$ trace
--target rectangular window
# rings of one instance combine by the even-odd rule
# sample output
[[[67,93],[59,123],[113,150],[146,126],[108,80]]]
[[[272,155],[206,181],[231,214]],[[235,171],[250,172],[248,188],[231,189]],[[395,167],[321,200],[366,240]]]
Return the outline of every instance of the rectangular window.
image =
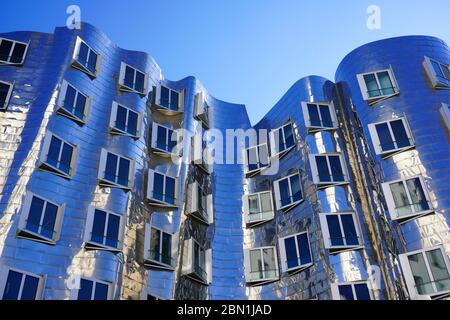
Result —
[[[128,190],[132,188],[134,184],[135,161],[130,159],[111,152],[109,152],[102,148],[101,155],[100,164],[98,177],[100,181],[100,185],[112,187],[116,187],[121,188]]]
[[[402,268],[409,293],[412,299],[414,299],[418,296],[429,296],[432,298],[441,298],[450,294],[450,269],[448,260],[448,256],[442,246],[420,250],[399,255],[400,264]]]
[[[303,270],[311,266],[313,264],[310,246],[309,237],[307,232],[303,232],[296,234],[292,235],[279,239],[279,244],[281,260],[282,270],[285,272],[295,272]]]
[[[212,194],[208,194],[206,189],[201,186],[198,182],[195,182],[191,184],[190,183],[189,188],[191,197],[190,202],[190,206],[187,210],[187,213],[191,215],[194,218],[205,224],[213,224],[213,201]]]
[[[137,93],[141,95],[147,95],[147,89],[148,77],[145,73],[140,71],[135,68],[128,65],[123,62],[122,61],[119,79],[120,90]]]
[[[400,223],[404,223],[410,220],[433,212],[433,210],[429,196],[422,177],[420,176],[383,183],[382,188],[390,215],[392,220],[396,220]]]
[[[349,179],[346,168],[346,164],[342,155],[338,153],[334,153],[330,154],[315,154],[309,155],[309,157],[314,183],[320,188],[327,187],[331,185],[339,185],[344,183],[348,183]]]
[[[362,241],[360,228],[356,214],[353,212],[336,212],[332,213],[321,213],[319,216],[325,248],[329,250],[331,254],[357,249],[362,246]]]
[[[382,158],[386,158],[393,155],[412,148],[414,147],[414,141],[407,121],[405,117],[401,118],[372,124],[368,124],[369,131],[376,154],[381,155]]]
[[[450,88],[450,65],[446,64],[430,58],[429,57],[425,57],[423,64],[426,72],[434,88],[439,89],[445,89]]]
[[[391,69],[387,69],[374,72],[359,74],[357,76],[360,87],[364,100],[368,100],[370,105],[371,104],[376,102],[393,96],[399,94],[399,89],[392,71]]]
[[[177,194],[178,196],[178,179],[169,175],[157,172],[149,168],[148,177],[147,198],[151,204],[158,206],[165,207],[173,208],[177,207],[178,203]]]
[[[44,289],[46,277],[44,276],[40,276],[30,273],[10,268],[6,268],[1,274],[0,283],[0,294],[1,300],[41,300],[43,296]]]
[[[212,149],[208,145],[204,138],[203,130],[198,131],[192,138],[191,143],[191,155],[192,163],[209,175],[213,169],[214,159],[212,155]]]
[[[203,92],[200,91],[200,92],[196,94],[194,104],[194,119],[200,121],[205,128],[208,129],[212,126],[213,118],[213,111],[211,107],[209,107],[204,98]]]
[[[256,193],[243,196],[244,212],[245,221],[248,226],[252,226],[266,222],[274,218],[275,213],[273,206],[272,191],[264,191],[262,192]]]
[[[247,283],[262,284],[278,280],[279,278],[279,274],[277,256],[275,247],[259,247],[261,248],[245,249],[244,254],[245,270]]]
[[[76,162],[78,157],[78,147],[66,141],[50,132],[47,132],[44,139],[40,157],[40,169],[54,173],[68,179],[70,179],[75,173]]]
[[[270,165],[270,160],[268,147],[267,143],[262,144],[245,149],[245,153],[244,154],[246,174],[249,176],[258,173],[263,169]]]
[[[73,289],[71,296],[71,300],[111,300],[112,291],[112,286],[110,283],[102,281],[84,278],[80,278],[80,285],[79,289]]]
[[[287,177],[278,180],[274,182],[276,205],[277,210],[282,210],[287,211],[304,200],[302,192],[300,175],[298,172]]]
[[[202,284],[207,285],[211,282],[212,278],[212,249],[207,249],[196,240],[191,237],[190,239],[184,241],[182,273],[192,279]]]
[[[88,212],[84,240],[88,249],[100,250],[104,250],[116,252],[121,251],[123,245],[122,241],[123,237],[124,222],[124,218],[119,214],[100,209],[90,206]]]
[[[73,55],[72,65],[73,67],[82,71],[92,78],[94,78],[98,75],[101,63],[101,56],[95,51],[85,42],[79,37],[77,38]]]
[[[442,106],[440,110],[441,115],[444,122],[446,126],[446,128],[450,133],[450,105],[444,104],[442,104]]]
[[[332,296],[333,300],[373,300],[371,290],[368,281],[358,281],[356,282],[352,282],[339,284],[333,283],[331,286]]]
[[[0,65],[23,65],[28,48],[28,43],[21,42],[9,39],[0,38]]]
[[[180,156],[180,150],[178,150],[178,140],[179,138],[177,130],[173,130],[169,128],[153,122],[152,127],[152,134],[151,141],[154,152],[162,156],[170,156],[175,155]]]
[[[175,266],[175,260],[172,252],[172,248],[175,247],[172,243],[173,235],[160,229],[155,227],[150,224],[146,224],[145,246],[144,258],[144,262],[147,266],[152,267],[169,270],[174,270]]]
[[[125,135],[137,139],[141,136],[142,119],[142,114],[132,110],[129,108],[117,103],[113,100],[110,121],[110,129],[113,134]]]
[[[6,110],[9,104],[10,99],[12,94],[13,88],[13,84],[1,81],[0,82],[0,110]]]
[[[184,90],[178,91],[171,89],[166,86],[160,84],[156,87],[155,100],[155,105],[159,111],[166,114],[171,115],[177,114],[183,112],[184,106]]]
[[[303,114],[305,121],[305,126],[312,132],[323,130],[336,129],[338,126],[337,119],[334,106],[332,103],[314,103],[302,102],[302,108]]]
[[[86,123],[87,117],[89,113],[91,102],[91,98],[86,95],[82,93],[69,83],[65,80],[63,80],[60,92],[57,103],[58,109],[58,113],[71,119],[75,121],[80,124]]]
[[[271,156],[273,157],[278,155],[280,157],[286,153],[290,150],[295,147],[296,141],[293,123],[290,122],[279,128],[271,130],[269,134],[271,147]]]

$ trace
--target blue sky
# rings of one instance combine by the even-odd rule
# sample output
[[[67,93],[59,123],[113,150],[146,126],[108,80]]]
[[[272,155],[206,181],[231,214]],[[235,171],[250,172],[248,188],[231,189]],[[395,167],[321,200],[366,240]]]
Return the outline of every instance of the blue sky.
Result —
[[[121,47],[148,52],[156,59],[168,79],[177,80],[189,75],[197,76],[215,97],[227,101],[246,104],[252,124],[256,122],[275,104],[294,82],[306,75],[321,75],[332,80],[337,66],[345,55],[358,46],[371,41],[399,35],[422,34],[437,36],[450,43],[450,0],[394,0],[307,0],[138,0],[133,1],[99,0],[71,1],[61,0],[14,0],[3,6],[0,12],[0,32],[27,30],[52,32],[55,26],[64,26],[67,18],[66,9],[69,4],[78,4],[81,8],[82,20],[96,25]],[[373,3],[381,8],[381,30],[369,30],[366,26],[367,17],[366,8]]]

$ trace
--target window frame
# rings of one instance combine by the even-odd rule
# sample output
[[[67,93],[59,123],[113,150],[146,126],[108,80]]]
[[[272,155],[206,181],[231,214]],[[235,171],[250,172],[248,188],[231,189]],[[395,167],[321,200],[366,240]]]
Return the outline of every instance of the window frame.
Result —
[[[247,177],[252,177],[269,168],[271,164],[271,159],[269,146],[267,142],[264,142],[244,149],[244,171]],[[253,170],[249,170],[249,166],[248,151],[256,148],[257,150],[257,154],[256,152],[258,163],[258,168]],[[265,166],[260,166],[261,162],[261,158],[260,149],[262,146],[266,146],[267,150],[267,165]]]
[[[199,241],[191,236],[189,239],[184,240],[183,247],[183,260],[181,273],[192,280],[203,285],[209,285],[212,281],[212,248],[206,249],[205,246],[201,245]],[[195,270],[194,265],[194,261],[195,257],[194,253],[195,243],[205,252],[205,270],[201,269],[206,275],[201,275]]]
[[[270,149],[270,155],[272,158],[279,157],[280,160],[283,157],[293,149],[296,147],[298,140],[296,132],[296,127],[294,121],[291,120],[279,127],[271,130],[269,133]],[[275,132],[282,132],[282,133],[284,144],[286,144],[286,138],[284,134],[284,128],[288,126],[291,125],[292,129],[292,134],[294,142],[295,143],[291,146],[281,151],[277,151],[276,149],[276,145]]]
[[[190,193],[190,197],[189,206],[187,207],[186,214],[192,217],[203,224],[210,225],[214,223],[214,215],[213,198],[213,194],[205,192],[206,194],[206,206],[207,206],[206,210],[207,218],[203,215],[198,207],[198,200],[199,202],[198,196],[199,188],[204,192],[204,188],[196,181],[195,181],[187,186]]]
[[[158,111],[166,115],[172,116],[174,115],[178,115],[184,112],[185,98],[185,89],[177,90],[173,89],[166,85],[162,84],[162,82],[159,82],[155,88],[154,86],[155,95],[154,93],[153,105]],[[164,87],[169,90],[169,97],[171,97],[170,93],[173,91],[174,92],[178,93],[178,109],[176,110],[172,110],[168,108],[161,105],[161,87]]]
[[[443,120],[446,126],[446,128],[450,133],[450,105],[446,104],[447,103],[442,103],[442,105],[440,109],[440,113]]]
[[[147,95],[148,91],[148,74],[135,67],[132,66],[122,61],[121,63],[119,76],[118,80],[119,88],[120,91],[135,93],[143,97]],[[134,73],[133,88],[128,86],[124,83],[126,71],[127,66],[128,67],[134,70]],[[138,72],[144,75],[143,92],[138,91],[134,88],[136,85],[136,76]]]
[[[29,42],[24,42],[11,39],[2,37],[0,37],[0,46],[3,41],[4,40],[8,41],[13,42],[13,46],[12,44],[9,54],[8,59],[9,61],[11,59],[11,55],[14,50],[17,43],[25,45],[25,50],[23,54],[21,62],[17,63],[1,60],[0,61],[0,66],[23,66],[25,59],[27,55],[30,44],[30,40]]]
[[[296,172],[288,175],[273,181],[273,185],[275,198],[275,206],[276,210],[281,210],[286,213],[298,205],[305,201],[305,195],[303,189],[301,177],[301,175],[299,171]],[[288,184],[290,196],[291,199],[292,197],[292,188],[290,178],[294,176],[299,175],[299,180],[300,190],[302,197],[300,200],[291,203],[287,205],[282,206],[281,203],[281,196],[279,184],[282,181],[287,179],[288,180]]]
[[[213,109],[207,104],[205,100],[206,100],[202,91],[200,91],[195,95],[194,102],[194,119],[195,119],[201,122],[204,128],[209,129],[212,127],[213,119]]]
[[[109,126],[111,134],[117,135],[128,136],[136,140],[140,138],[142,133],[142,127],[143,117],[142,113],[134,110],[120,103],[113,101],[112,104]],[[130,112],[137,114],[136,136],[127,132],[116,127],[118,110],[119,106],[122,108],[126,109],[127,113],[125,120],[126,124],[127,129],[129,124],[128,122]]]
[[[444,73],[443,69],[442,71],[443,66],[447,67],[447,68],[450,73],[450,65],[441,62],[435,59],[425,56],[422,64],[428,77],[434,89],[450,89],[450,79],[447,79],[448,83],[447,83],[440,81],[438,76],[437,75],[432,63],[433,62],[438,64],[442,72]]]
[[[350,180],[349,174],[344,156],[341,152],[328,152],[327,153],[313,154],[309,154],[309,158],[313,180],[314,184],[317,185],[317,189],[322,189],[327,188],[333,186],[337,186],[349,184]],[[320,181],[320,177],[317,165],[316,158],[319,157],[326,157],[328,170],[330,174],[330,179],[334,180],[334,178],[331,174],[332,174],[331,165],[328,157],[334,157],[338,156],[339,158],[343,176],[344,177],[344,181]]]
[[[92,103],[92,98],[89,96],[83,93],[76,87],[67,81],[68,80],[63,79],[58,97],[57,104],[58,110],[57,108],[57,113],[70,119],[74,121],[80,125],[86,124],[91,107]],[[76,91],[76,94],[74,104],[75,106],[77,102],[80,94],[85,97],[86,101],[84,106],[83,117],[82,119],[79,118],[64,106],[64,104],[68,87],[69,86]]]
[[[98,283],[103,284],[108,286],[108,289],[107,300],[113,300],[114,288],[114,283],[97,279],[98,278],[89,277],[85,277],[81,276],[80,278],[79,276],[80,284],[80,288],[75,288],[70,290],[70,300],[78,300],[78,295],[79,291],[81,288],[81,282],[82,278],[84,280],[93,282],[93,289],[91,293],[91,299],[88,301],[94,301],[93,298],[95,296],[96,284]]]
[[[355,289],[355,285],[361,284],[365,284],[367,287],[369,293],[370,299],[370,300],[374,300],[373,292],[373,288],[370,282],[366,280],[359,280],[361,281],[356,281],[340,283],[331,283],[330,286],[332,294],[332,299],[335,300],[341,300],[340,298],[339,287],[341,286],[345,286],[350,285],[352,289],[353,299],[354,297],[353,301],[363,301],[358,299],[357,298]]]
[[[293,274],[300,272],[314,265],[314,262],[311,247],[310,236],[308,230],[303,231],[283,237],[278,239],[278,244],[280,252],[281,268],[282,272],[286,272],[292,275]],[[288,269],[287,261],[287,257],[285,244],[285,240],[290,238],[294,238],[295,242],[297,256],[297,260],[300,260],[300,248],[297,237],[304,234],[308,235],[307,236],[309,254],[311,258],[311,263],[302,264]]]
[[[175,249],[177,248],[175,233],[168,232],[156,226],[152,223],[146,223],[145,228],[144,258],[144,265],[148,267],[153,268],[171,271],[175,271],[176,261],[176,257],[177,257]],[[152,228],[160,232],[159,254],[161,255],[162,251],[163,242],[162,233],[169,235],[171,238],[171,249],[170,247],[171,254],[170,258],[171,260],[171,264],[167,264],[161,261],[153,259],[150,255],[150,251],[152,246],[151,240],[151,236]]]
[[[177,209],[179,205],[179,178],[168,174],[157,171],[153,169],[148,169],[147,195],[146,197],[149,204],[159,207],[173,209]],[[154,174],[156,173],[164,176],[164,182],[163,186],[164,192],[164,197],[166,192],[166,179],[167,177],[171,178],[175,180],[174,200],[174,204],[172,204],[162,200],[159,200],[153,197],[154,181]]]
[[[88,75],[91,79],[95,78],[99,75],[102,62],[102,57],[99,53],[99,52],[95,50],[85,41],[81,38],[82,37],[77,36],[73,53],[71,65],[72,67],[81,71]],[[88,47],[88,52],[87,59],[88,61],[92,51],[97,56],[95,68],[95,71],[93,72],[80,62],[79,59],[80,48],[82,43]]]
[[[14,88],[14,83],[7,82],[5,81],[1,81],[0,79],[0,83],[8,85],[9,87],[4,104],[2,105],[4,106],[0,106],[0,111],[6,111],[8,108],[12,95]]]
[[[181,141],[181,137],[177,129],[173,129],[167,126],[154,122],[152,124],[151,143],[151,147],[154,153],[159,155],[163,157],[171,157],[173,156],[180,157],[182,156],[181,152],[183,152],[179,146]],[[166,132],[166,145],[169,145],[172,140],[172,135],[175,134],[177,139],[174,149],[171,151],[167,151],[157,147],[157,140],[158,136],[157,134],[159,127],[163,128]],[[169,131],[173,131],[171,135],[168,134]]]
[[[203,134],[196,133],[192,136],[191,141],[191,160],[192,164],[199,168],[208,175],[212,174],[214,160],[212,156],[212,152],[211,148],[206,141],[203,141]]]
[[[244,249],[244,266],[246,281],[247,285],[251,286],[255,286],[262,285],[277,281],[280,279],[280,273],[278,261],[278,256],[276,246],[261,246],[263,247],[250,248]],[[263,261],[262,267],[263,267],[261,272],[264,274],[264,278],[252,279],[251,274],[251,263],[250,252],[259,250],[260,254],[261,261]],[[266,271],[264,267],[264,257],[263,250],[266,249],[272,249],[274,256],[275,272],[275,276],[271,277],[265,277]]]
[[[307,128],[309,133],[324,131],[330,131],[338,129],[338,122],[334,104],[333,101],[329,102],[310,102],[303,101],[301,104],[302,111],[305,123],[305,127]],[[315,105],[318,110],[319,117],[322,124],[323,124],[323,120],[321,114],[319,110],[319,106],[327,106],[329,110],[332,121],[333,127],[317,126],[312,125],[308,107],[308,105]]]
[[[40,275],[13,267],[3,266],[3,268],[0,267],[0,300],[2,300],[5,293],[7,281],[8,276],[10,271],[16,272],[22,274],[21,285],[20,284],[19,295],[21,299],[23,290],[25,276],[30,276],[39,279],[38,286],[36,290],[35,299],[33,300],[43,300],[46,283],[47,279],[47,275]],[[19,298],[17,301],[22,301]]]
[[[357,74],[357,79],[363,99],[368,102],[369,106],[371,106],[379,102],[390,98],[396,96],[400,94],[400,88],[396,79],[391,65],[389,68],[385,69],[376,70],[374,71]],[[381,90],[381,87],[378,74],[382,72],[387,72],[395,92],[392,94],[382,95],[374,97],[369,97],[367,85],[365,81],[364,76],[374,74],[377,84],[379,90]]]
[[[100,157],[98,175],[99,185],[103,187],[107,187],[123,189],[125,191],[130,191],[134,186],[135,164],[135,160],[110,151],[104,148],[102,148]],[[105,173],[108,153],[117,156],[119,161],[117,161],[116,172],[116,177],[117,179],[120,165],[120,159],[122,158],[131,162],[130,163],[128,178],[128,186],[122,185],[114,181],[110,181],[104,177]]]
[[[254,193],[243,195],[243,204],[244,220],[248,228],[249,227],[254,227],[258,225],[262,224],[274,219],[275,215],[275,210],[272,190],[267,190]],[[263,207],[261,206],[262,202],[261,197],[264,194],[269,194],[270,202],[273,211],[267,212],[270,213],[270,217],[263,217],[263,211],[259,212],[259,219],[254,220],[250,221],[250,213],[249,198],[252,196],[258,196],[258,202],[260,210]]]

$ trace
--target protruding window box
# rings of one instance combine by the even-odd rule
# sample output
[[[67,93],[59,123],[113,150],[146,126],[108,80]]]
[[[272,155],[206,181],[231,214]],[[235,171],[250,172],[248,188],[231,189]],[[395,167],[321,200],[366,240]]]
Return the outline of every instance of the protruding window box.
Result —
[[[175,270],[176,262],[176,252],[173,251],[177,247],[174,240],[176,240],[173,234],[166,232],[161,229],[155,227],[150,224],[146,224],[145,234],[144,257],[144,265],[150,268],[153,268],[171,271]]]
[[[110,130],[111,134],[118,135],[128,136],[136,140],[140,138],[142,129],[142,124],[143,118],[142,114],[114,101],[113,100],[110,121]]]
[[[212,150],[203,139],[202,134],[197,134],[192,137],[191,144],[191,155],[192,163],[203,171],[208,175],[212,173],[213,169],[213,163]]]
[[[331,103],[302,102],[302,110],[305,122],[305,125],[309,133],[327,130],[334,130],[338,128],[338,123],[334,105],[335,104]]]
[[[96,78],[99,74],[100,68],[102,61],[102,57],[94,50],[84,41],[79,37],[77,37],[71,65],[75,68],[85,73],[92,79]]]
[[[97,279],[81,277],[80,284],[79,288],[71,289],[70,294],[70,300],[112,300],[114,292],[114,287],[112,283],[104,281],[101,281]]]
[[[256,193],[243,196],[244,213],[244,217],[247,227],[254,227],[261,224],[265,223],[273,219],[275,215],[275,209],[274,211],[272,192],[270,191],[264,191],[262,192]]]
[[[213,109],[207,105],[207,104],[204,98],[203,92],[198,92],[195,97],[194,110],[194,119],[200,121],[205,129],[210,129],[213,125]]]
[[[275,246],[270,246],[266,247],[262,247],[249,249],[244,250],[244,255],[245,271],[246,281],[249,286],[257,286],[266,284],[280,280],[279,279],[278,260]]]
[[[123,62],[122,61],[119,77],[119,90],[126,92],[136,93],[142,96],[146,96],[148,91],[148,74],[137,69]]]
[[[318,190],[332,186],[348,184],[349,182],[349,177],[345,161],[342,154],[338,153],[326,153],[322,154],[313,154],[309,155],[309,158],[313,177],[313,181],[317,186]]]
[[[20,270],[14,268],[4,267],[0,274],[0,300],[42,300],[47,277]]]
[[[12,94],[14,85],[11,83],[0,81],[0,111],[5,111],[7,108],[9,104]]]
[[[153,102],[153,108],[166,115],[172,116],[177,115],[184,112],[184,102],[185,90],[176,91],[164,85],[160,84],[155,88],[155,92]]]
[[[450,132],[450,105],[446,104],[443,103],[441,108],[440,109],[441,116],[443,121],[444,121],[447,131]]]
[[[191,237],[190,239],[184,240],[182,274],[191,279],[201,284],[206,285],[210,285],[212,278],[212,249],[206,249],[196,240]]]
[[[62,115],[74,121],[80,125],[84,125],[87,120],[92,102],[91,98],[81,92],[72,85],[65,80],[63,80],[57,102],[57,112]]]
[[[279,239],[279,246],[281,262],[282,271],[291,274],[291,275],[302,271],[312,266],[313,262],[309,239],[308,232],[303,232],[292,235],[285,237]]]
[[[274,181],[274,186],[276,205],[277,210],[281,210],[287,212],[304,201],[304,198],[302,190],[300,174],[297,172],[281,179]]]
[[[99,181],[99,185],[104,187],[119,188],[127,191],[131,190],[134,185],[135,161],[131,159],[125,157],[108,151],[102,148],[101,155],[98,176]]]
[[[23,65],[28,49],[30,43],[26,43],[10,39],[0,38],[0,65],[6,65],[19,66]]]
[[[356,75],[357,77],[363,98],[364,100],[368,101],[369,105],[373,105],[378,102],[392,97],[397,95],[400,93],[398,85],[393,72],[391,68],[383,70],[381,70]]]
[[[245,170],[246,177],[253,177],[257,175],[270,166],[270,160],[269,151],[267,143],[262,143],[264,144],[257,145],[244,150]]]
[[[203,224],[209,225],[214,222],[213,207],[213,198],[212,194],[208,194],[204,188],[196,181],[188,186],[188,188],[190,195],[190,200],[189,205],[186,210],[187,214]]]
[[[331,283],[332,300],[374,300],[373,297],[371,285],[368,281],[354,281],[356,282],[340,283]]]
[[[294,125],[293,121],[288,123],[279,128],[271,130],[269,133],[271,157],[277,157],[281,159],[283,157],[291,150],[296,147],[297,139],[295,134]]]
[[[170,209],[177,209],[178,207],[178,179],[175,177],[149,169],[148,174],[147,201],[152,205],[159,207]]]
[[[433,88],[438,89],[450,89],[450,65],[443,63],[429,57],[425,57],[423,63],[424,68],[432,84]]]
[[[181,157],[181,147],[180,149],[181,141],[181,136],[178,135],[178,131],[162,125],[153,122],[152,127],[151,145],[153,153],[163,157]]]

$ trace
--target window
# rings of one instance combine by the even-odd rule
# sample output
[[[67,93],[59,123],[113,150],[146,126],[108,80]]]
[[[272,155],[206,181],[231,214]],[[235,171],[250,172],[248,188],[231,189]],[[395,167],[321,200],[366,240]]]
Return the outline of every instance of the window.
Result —
[[[298,172],[287,177],[278,180],[274,182],[276,205],[277,210],[283,210],[287,211],[304,200],[302,192],[300,175]]]
[[[13,88],[13,84],[1,81],[0,82],[0,110],[6,110],[8,106],[12,94]]]
[[[213,166],[214,160],[212,156],[212,151],[208,144],[203,137],[203,131],[197,133],[192,137],[191,146],[191,155],[192,163],[198,167],[202,170],[207,174],[211,174]]]
[[[59,239],[60,235],[64,209],[65,205],[59,205],[41,197],[31,192],[27,192],[24,202],[20,217],[18,231],[18,236],[24,238],[46,243],[53,244]]]
[[[247,283],[254,284],[263,284],[275,281],[279,279],[278,262],[277,263],[276,247],[259,247],[261,248],[248,249],[244,250],[244,258],[246,279]]]
[[[132,110],[129,108],[119,104],[113,101],[110,121],[110,125],[111,133],[121,135],[125,135],[137,139],[141,136],[142,119],[142,114]]]
[[[81,277],[79,289],[73,289],[71,293],[71,300],[112,300],[112,287],[111,283],[92,279],[82,278]]]
[[[313,178],[313,182],[320,188],[327,187],[333,185],[338,185],[346,183],[349,181],[345,162],[342,155],[338,153],[331,153],[329,154],[315,154],[309,155],[309,157]]]
[[[423,64],[426,72],[434,88],[439,89],[446,89],[450,88],[450,67],[449,65],[430,58],[429,57],[425,57]]]
[[[368,125],[369,131],[376,154],[381,155],[382,158],[386,158],[393,155],[412,148],[414,145],[414,141],[406,118],[402,117],[402,118]]]
[[[173,155],[180,156],[180,150],[178,150],[178,134],[177,130],[173,130],[169,128],[153,122],[152,127],[152,137],[151,144],[152,142],[152,147],[155,153],[164,156],[171,156]]]
[[[412,299],[418,298],[418,296],[429,296],[432,298],[441,298],[450,294],[450,268],[448,260],[448,256],[442,246],[401,254],[399,256],[400,263],[403,271],[408,291]]]
[[[163,113],[170,115],[178,114],[183,112],[184,106],[184,90],[178,91],[169,88],[161,84],[156,87],[155,94],[155,102],[154,104],[157,109]]]
[[[210,283],[212,278],[212,249],[207,249],[203,246],[195,239],[191,238],[184,241],[182,273],[191,279],[200,283],[206,285]]]
[[[359,74],[357,76],[359,84],[364,100],[368,100],[370,105],[384,99],[391,97],[399,93],[399,89],[392,71],[391,69],[387,69],[374,72]]]
[[[149,168],[148,179],[147,198],[151,204],[163,207],[176,208],[178,200],[177,198],[178,192],[178,179],[169,175],[157,172]]]
[[[338,126],[337,119],[334,106],[332,103],[314,103],[302,102],[302,108],[303,114],[305,121],[305,125],[309,130],[311,132],[323,130],[336,129]]]
[[[273,157],[278,155],[280,157],[287,153],[290,150],[295,147],[296,141],[293,123],[290,122],[280,128],[272,130],[269,134],[271,147],[271,156]]]
[[[98,75],[101,63],[101,56],[89,46],[79,37],[77,37],[75,48],[73,55],[72,65],[73,67],[82,71],[92,78],[94,78]]]
[[[48,131],[45,136],[40,157],[40,169],[51,172],[63,177],[69,179],[75,174],[76,162],[77,161],[79,148]]]
[[[84,237],[85,245],[87,249],[112,251],[117,252],[122,250],[123,242],[124,219],[123,219],[122,215],[90,206],[88,212]]]
[[[448,131],[450,132],[450,105],[444,104],[442,104],[442,106],[440,110],[441,115],[444,122]]]
[[[335,212],[333,213],[321,213],[319,216],[323,238],[325,246],[332,254],[350,250],[359,249],[362,245],[361,233],[357,217],[354,212]]]
[[[313,264],[308,233],[306,232],[296,234],[292,235],[279,239],[279,245],[281,262],[282,270],[286,272],[296,272],[301,271],[309,267]]]
[[[132,188],[134,184],[135,161],[124,157],[114,153],[106,151],[105,149],[102,149],[101,154],[100,164],[98,177],[100,182],[100,185],[104,186],[121,188],[125,190],[128,190]]]
[[[357,281],[359,282],[344,283],[340,284],[333,283],[331,286],[332,296],[333,300],[373,300],[371,290],[368,281]]]
[[[252,176],[270,165],[268,145],[265,143],[245,149],[245,169],[247,176]]]
[[[213,201],[212,194],[208,194],[205,189],[197,181],[189,185],[189,189],[191,198],[190,201],[190,205],[187,209],[187,213],[196,219],[203,223],[208,224],[212,224],[214,220],[213,213]]]
[[[262,192],[256,193],[243,196],[244,212],[245,221],[248,226],[254,226],[268,221],[274,218],[275,213],[273,206],[272,191],[264,191]]]
[[[43,297],[43,291],[44,291],[46,276],[40,276],[30,273],[10,268],[6,268],[2,273],[0,280],[0,296],[2,300],[41,300]]]
[[[23,65],[24,61],[28,48],[28,44],[21,42],[4,38],[0,38],[0,65]]]
[[[91,98],[86,95],[82,93],[73,86],[67,82],[68,81],[63,80],[60,92],[57,103],[58,109],[58,113],[71,119],[75,121],[80,124],[85,124],[88,116],[91,104]]]
[[[176,246],[173,245],[173,235],[160,229],[155,227],[150,224],[146,224],[145,234],[144,257],[144,264],[150,267],[152,267],[169,270],[174,270],[175,266],[175,261],[174,256],[172,251]]]
[[[392,220],[396,220],[400,223],[404,223],[410,220],[433,212],[433,210],[422,176],[417,176],[400,180],[383,183],[382,186],[388,209]]]
[[[198,92],[195,97],[194,108],[194,118],[202,123],[203,126],[208,129],[212,126],[213,118],[213,112],[212,108],[208,106],[204,98],[203,92]]]
[[[147,75],[143,72],[140,71],[135,68],[128,65],[122,62],[121,65],[119,80],[120,89],[123,91],[133,92],[142,95],[146,95],[148,79]]]

